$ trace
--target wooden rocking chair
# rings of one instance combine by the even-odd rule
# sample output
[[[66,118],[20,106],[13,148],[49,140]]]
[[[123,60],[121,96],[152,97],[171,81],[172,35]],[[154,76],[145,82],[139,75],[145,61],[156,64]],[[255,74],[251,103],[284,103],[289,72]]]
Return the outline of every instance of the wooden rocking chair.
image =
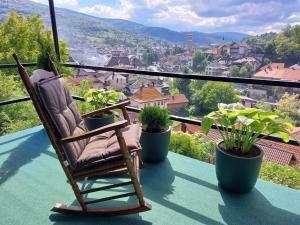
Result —
[[[36,110],[48,134],[63,169],[78,201],[80,206],[57,204],[50,210],[55,212],[91,215],[119,215],[143,212],[151,209],[151,205],[145,202],[139,181],[139,168],[141,163],[139,155],[140,148],[139,139],[141,131],[140,126],[135,124],[131,125],[125,106],[129,104],[129,101],[122,102],[81,116],[80,115],[73,100],[58,73],[49,56],[49,62],[52,72],[41,70],[36,70],[30,78],[25,69],[20,63],[16,54],[12,55],[17,63],[19,72]],[[114,109],[121,109],[125,120],[114,123],[94,130],[89,131],[85,128],[82,118]],[[87,189],[88,178],[98,178],[105,175],[124,173],[124,172],[129,174],[131,181],[113,184],[107,186]],[[98,199],[86,200],[83,195],[119,187],[126,185],[133,185],[135,191],[127,193]],[[110,207],[87,207],[91,204],[122,198],[136,195],[138,203],[126,206]],[[81,189],[78,187],[78,180],[84,180]]]

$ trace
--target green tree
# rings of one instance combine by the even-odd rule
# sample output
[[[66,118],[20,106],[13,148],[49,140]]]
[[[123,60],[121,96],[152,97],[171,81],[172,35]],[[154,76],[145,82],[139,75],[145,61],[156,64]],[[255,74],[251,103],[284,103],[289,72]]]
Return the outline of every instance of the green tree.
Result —
[[[271,62],[269,58],[268,57],[264,57],[263,64],[263,65],[267,65]]]
[[[193,95],[193,114],[204,113],[209,113],[209,112],[217,110],[218,106],[217,108],[218,103],[224,103],[226,104],[238,102],[239,100],[236,90],[234,88],[233,84],[229,83],[225,83],[208,81],[201,89]]]
[[[12,54],[16,52],[22,62],[36,62],[39,56],[42,51],[42,47],[38,38],[43,39],[44,43],[51,47],[50,54],[54,56],[54,50],[53,41],[51,37],[51,32],[47,31],[43,22],[39,16],[26,16],[12,12],[4,23],[0,25],[0,38],[1,42],[0,49],[0,63],[16,63],[13,59]],[[31,102],[24,102],[0,107],[0,112],[1,116],[0,121],[0,134],[3,134],[35,126],[40,123],[40,121],[36,114]],[[5,69],[0,72],[0,101],[26,96],[28,95],[24,88],[19,75],[16,69]],[[69,57],[66,44],[60,41],[61,58],[63,62],[67,61]],[[64,68],[62,72],[70,75],[73,71],[69,68]],[[27,69],[30,74],[35,68]]]
[[[31,102],[25,102],[3,106],[0,106],[0,135],[24,129],[38,125],[40,122],[39,118],[38,118]],[[11,75],[9,76],[5,74],[0,72],[0,101],[2,101],[16,98],[23,97],[27,95],[25,92],[21,83],[17,81],[16,77]]]
[[[177,93],[176,94],[180,93],[184,94],[187,98],[189,98],[191,94],[189,87],[191,80],[189,79],[174,78],[171,83],[171,93],[173,94]],[[187,74],[192,72],[187,66],[183,66],[181,69],[182,72]]]
[[[193,71],[199,72],[203,72],[205,69],[208,63],[206,59],[206,56],[204,52],[200,50],[198,50],[193,53],[192,62],[192,67]]]
[[[238,77],[240,76],[240,70],[238,66],[232,66],[229,68],[230,74],[231,76]]]
[[[242,77],[247,77],[249,73],[249,71],[248,71],[246,66],[242,66],[239,71],[239,76]]]
[[[268,58],[271,61],[276,61],[277,59],[276,46],[274,40],[272,39],[273,40],[268,41],[265,46],[264,55],[264,57]]]
[[[148,66],[152,64],[153,62],[158,61],[158,57],[157,53],[150,48],[149,47],[145,53],[143,53],[143,61],[147,66],[148,64]]]
[[[268,103],[263,101],[258,101],[256,104],[256,108],[263,110],[267,112],[271,112],[273,111],[272,107],[273,106]]]
[[[300,105],[299,95],[297,94],[293,94],[285,93],[282,97],[277,103],[277,105],[275,111],[279,114],[285,116],[286,120],[291,122],[295,124],[295,125],[299,125],[300,123],[300,113],[298,112],[298,108]]]

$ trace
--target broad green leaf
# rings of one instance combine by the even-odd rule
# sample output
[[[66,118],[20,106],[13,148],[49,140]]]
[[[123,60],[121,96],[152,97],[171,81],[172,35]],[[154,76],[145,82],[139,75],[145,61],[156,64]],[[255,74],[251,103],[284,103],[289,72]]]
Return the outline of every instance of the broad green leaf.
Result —
[[[206,116],[206,117],[203,118],[202,123],[203,132],[204,134],[208,134],[209,131],[211,127],[214,123],[214,120],[211,118]]]
[[[284,142],[288,142],[290,139],[290,135],[288,133],[282,132],[277,132],[276,134],[280,136]]]
[[[248,126],[254,122],[254,120],[246,117],[244,116],[239,116],[237,117],[238,119],[243,125]]]

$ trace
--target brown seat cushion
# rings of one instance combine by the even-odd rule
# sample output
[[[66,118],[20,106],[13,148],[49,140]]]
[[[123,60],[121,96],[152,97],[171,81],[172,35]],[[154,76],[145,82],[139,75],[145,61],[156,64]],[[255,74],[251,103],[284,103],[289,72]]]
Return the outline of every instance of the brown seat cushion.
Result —
[[[84,149],[77,161],[77,166],[76,170],[81,169],[92,166],[96,164],[107,162],[114,159],[123,157],[120,148],[117,138],[114,132],[107,132],[107,133],[96,136],[90,139],[90,140]],[[141,132],[141,128],[139,124],[134,124],[122,129],[122,132],[129,151],[136,151],[140,149],[140,145],[139,141]]]
[[[48,114],[50,122],[59,133],[58,138],[84,134],[87,131],[75,103],[72,98],[68,90],[64,84],[63,79],[58,77],[53,77],[36,83],[39,96],[44,107]],[[72,169],[76,171],[105,163],[111,160],[122,157],[119,144],[115,134],[113,131],[93,137],[68,143],[62,145],[67,159]],[[139,125],[130,125],[122,130],[125,140],[129,150],[132,151],[140,149],[139,138],[140,140],[141,129]]]

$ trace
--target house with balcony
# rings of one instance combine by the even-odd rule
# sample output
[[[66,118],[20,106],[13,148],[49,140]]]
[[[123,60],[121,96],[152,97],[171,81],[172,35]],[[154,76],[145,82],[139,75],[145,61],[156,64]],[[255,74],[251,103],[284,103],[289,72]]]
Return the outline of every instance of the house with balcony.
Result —
[[[224,61],[219,61],[221,62],[214,62],[209,64],[206,68],[206,70],[205,70],[207,75],[214,76],[225,76],[227,75],[226,70],[227,72],[229,68]]]
[[[145,107],[146,106],[158,106],[162,108],[167,108],[167,105],[169,98],[158,91],[156,88],[152,87],[144,87],[142,86],[134,95],[130,97],[131,102],[131,106],[141,109]]]
[[[253,72],[257,70],[261,65],[261,62],[257,59],[253,57],[243,57],[245,58],[241,58],[233,61],[232,64],[232,65],[236,65],[240,67],[248,63],[252,66],[252,71],[250,72]]]

